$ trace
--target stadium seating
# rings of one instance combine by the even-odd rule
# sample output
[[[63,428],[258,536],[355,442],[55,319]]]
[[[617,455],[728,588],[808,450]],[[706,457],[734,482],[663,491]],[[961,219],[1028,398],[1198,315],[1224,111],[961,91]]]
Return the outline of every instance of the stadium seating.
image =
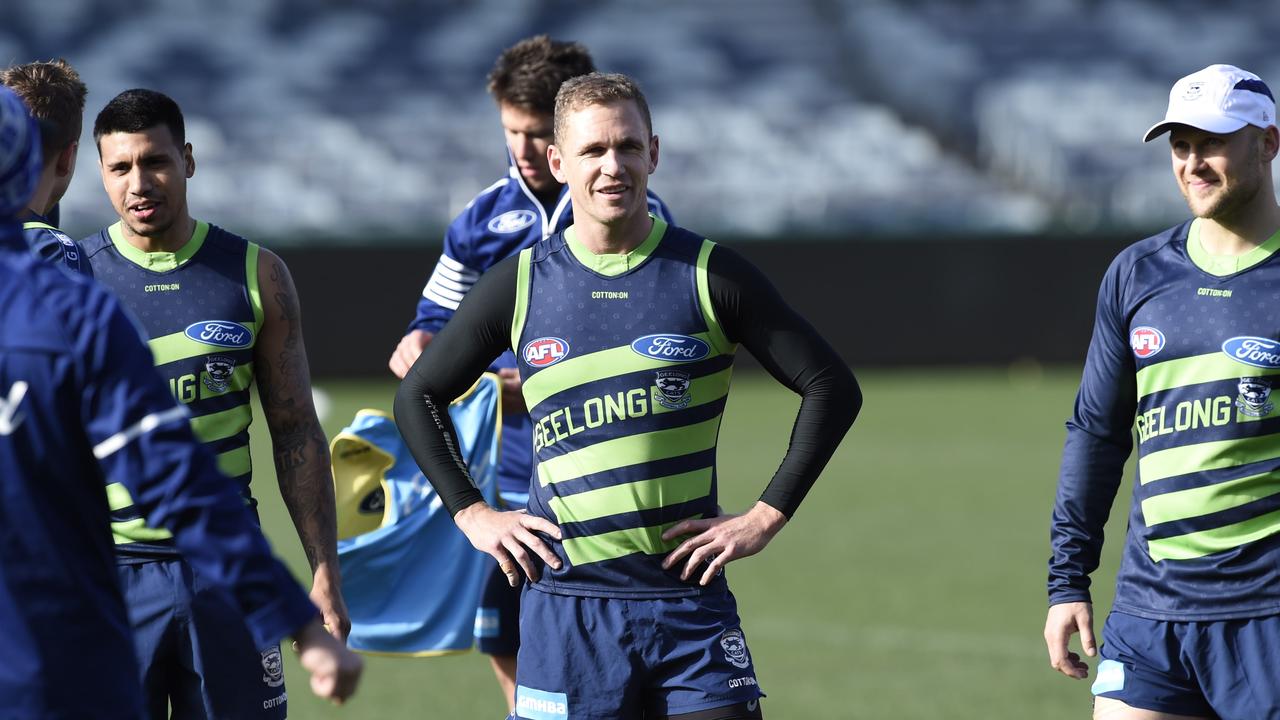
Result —
[[[1245,12],[1248,0],[1204,4],[1178,0],[1041,0],[1016,6],[994,0],[808,0],[702,0],[698,2],[439,0],[348,3],[299,0],[192,0],[122,9],[103,0],[17,0],[0,34],[0,56],[20,61],[64,55],[79,68],[90,87],[87,121],[118,90],[144,85],[169,92],[185,107],[200,174],[191,191],[197,214],[249,233],[308,242],[336,239],[435,241],[447,220],[503,170],[501,134],[483,79],[499,49],[539,29],[589,44],[602,68],[638,76],[650,96],[663,153],[653,187],[669,199],[681,223],[718,235],[977,234],[1156,226],[1184,212],[1168,184],[1165,154],[1137,140],[1161,112],[1170,81],[1210,62],[1232,61],[1280,84],[1280,64],[1266,46],[1280,28],[1280,16]],[[96,154],[84,152],[62,216],[72,232],[90,230],[112,218],[96,182]]]

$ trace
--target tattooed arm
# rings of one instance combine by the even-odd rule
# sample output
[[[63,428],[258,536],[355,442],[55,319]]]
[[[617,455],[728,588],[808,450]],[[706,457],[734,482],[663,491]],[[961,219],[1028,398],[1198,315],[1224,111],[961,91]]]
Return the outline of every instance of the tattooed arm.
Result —
[[[313,573],[311,599],[321,611],[325,623],[336,637],[345,640],[351,626],[340,588],[340,575],[336,547],[336,510],[328,447],[314,408],[308,364],[303,342],[297,293],[287,267],[277,255],[263,248],[259,257],[258,271],[263,310],[263,322],[255,348],[254,364],[260,399],[272,441],[275,465],[282,498],[289,511]]]

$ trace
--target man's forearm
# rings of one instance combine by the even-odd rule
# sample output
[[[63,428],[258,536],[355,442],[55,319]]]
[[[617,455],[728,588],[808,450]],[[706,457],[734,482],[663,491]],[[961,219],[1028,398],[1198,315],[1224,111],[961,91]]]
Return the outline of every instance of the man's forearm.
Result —
[[[336,577],[337,569],[336,534],[336,507],[327,445],[317,421],[284,422],[277,432],[273,427],[274,459],[281,496],[289,512],[313,573],[323,565],[329,566],[331,574]]]

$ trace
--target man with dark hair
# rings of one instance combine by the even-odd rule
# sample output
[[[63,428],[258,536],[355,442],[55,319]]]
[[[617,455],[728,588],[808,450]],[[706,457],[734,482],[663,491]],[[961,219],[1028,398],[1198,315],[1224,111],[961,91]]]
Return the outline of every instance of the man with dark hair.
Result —
[[[315,609],[271,551],[237,493],[216,470],[214,459],[193,437],[185,415],[149,366],[149,353],[114,297],[90,281],[67,277],[30,255],[17,220],[41,176],[38,131],[22,102],[10,91],[0,88],[0,496],[0,532],[0,707],[6,717],[33,719],[83,717],[136,720],[144,712],[127,615],[115,574],[106,489],[113,480],[128,488],[148,518],[173,532],[176,544],[194,568],[231,597],[253,636],[263,645],[292,633],[316,694],[341,702],[353,692],[363,663],[324,631]]]
[[[296,291],[285,264],[273,253],[220,228],[190,217],[185,185],[196,169],[192,146],[185,141],[183,116],[176,102],[159,92],[138,89],[120,93],[99,113],[94,128],[104,186],[120,221],[81,242],[98,279],[117,293],[141,324],[153,352],[155,366],[179,402],[190,412],[194,434],[217,456],[219,467],[253,506],[248,426],[251,420],[250,389],[255,378],[272,441],[279,485],[314,574],[311,595],[331,632],[344,639],[350,627],[339,587],[334,500],[328,449],[314,409]],[[286,703],[278,647],[255,647],[251,638],[229,626],[235,612],[182,562],[167,531],[148,526],[127,491],[109,486],[121,580],[130,609],[150,707],[156,715],[166,706],[205,707],[213,717],[285,717]]]
[[[658,146],[640,89],[627,76],[591,74],[565,81],[558,93],[548,167],[573,196],[575,224],[495,266],[471,290],[452,319],[412,366],[397,395],[394,415],[415,458],[472,545],[492,556],[510,579],[528,578],[522,599],[515,717],[532,718],[731,720],[762,717],[759,687],[734,600],[721,571],[731,561],[760,552],[792,516],[854,419],[862,401],[855,379],[836,353],[806,321],[791,310],[763,274],[740,256],[647,211],[647,178],[657,167]],[[455,452],[454,428],[441,408],[470,385],[496,351],[518,349],[522,393],[533,422],[534,469],[527,512],[503,512],[486,504]],[[745,345],[774,378],[803,397],[786,457],[756,504],[743,514],[722,514],[717,501],[715,455],[737,344]]]
[[[415,318],[388,363],[401,379],[433,337],[448,321],[479,276],[500,261],[573,224],[571,195],[549,170],[546,150],[551,141],[556,93],[564,81],[595,70],[589,51],[580,43],[557,41],[541,35],[521,40],[501,53],[488,77],[488,91],[496,101],[506,141],[510,165],[507,175],[477,195],[451,224],[445,236],[443,252],[421,295]],[[521,399],[514,355],[504,352],[490,367],[504,378],[503,427],[498,487],[505,506],[513,510],[525,507],[532,464],[532,427]],[[495,568],[486,587],[475,619],[478,649],[490,655],[494,670],[510,706],[514,701],[515,660],[518,647],[519,591]],[[654,193],[646,194],[648,209],[669,222],[671,213]]]
[[[23,101],[40,126],[43,167],[40,181],[30,200],[23,219],[23,233],[30,247],[42,258],[62,263],[70,271],[92,275],[91,269],[80,248],[69,236],[57,229],[51,215],[70,185],[75,169],[87,90],[75,69],[63,59],[12,66],[0,72],[0,83],[14,91]]]

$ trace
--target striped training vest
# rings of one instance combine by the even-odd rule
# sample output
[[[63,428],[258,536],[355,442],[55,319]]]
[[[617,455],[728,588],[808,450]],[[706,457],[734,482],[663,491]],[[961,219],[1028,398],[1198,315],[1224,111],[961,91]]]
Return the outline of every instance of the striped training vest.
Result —
[[[1135,369],[1137,466],[1126,548],[1117,582],[1115,608],[1142,616],[1178,619],[1214,619],[1269,614],[1280,608],[1280,414],[1274,389],[1280,386],[1280,264],[1274,254],[1280,247],[1280,232],[1248,255],[1222,257],[1208,256],[1199,242],[1199,220],[1134,263],[1120,301]]]
[[[112,289],[140,324],[154,356],[155,366],[180,404],[189,409],[194,434],[215,455],[219,469],[239,484],[248,503],[255,505],[250,492],[251,468],[248,428],[253,417],[250,404],[254,348],[263,317],[258,285],[258,246],[217,227],[198,221],[191,240],[175,253],[146,253],[131,245],[124,239],[118,222],[82,243],[98,281]],[[114,482],[107,486],[117,550],[120,554],[148,556],[175,554],[169,531],[148,527],[123,485]]]
[[[716,444],[736,347],[727,340],[716,319],[708,291],[707,264],[714,243],[656,218],[648,239],[627,255],[593,255],[574,239],[573,227],[520,253],[512,338],[534,431],[535,465],[528,510],[559,525],[564,539],[551,545],[564,563],[558,572],[545,567],[537,587],[560,594],[637,598],[686,596],[725,589],[723,575],[705,589],[661,568],[661,559],[681,541],[662,541],[661,533],[682,519],[718,516],[715,469]]]

